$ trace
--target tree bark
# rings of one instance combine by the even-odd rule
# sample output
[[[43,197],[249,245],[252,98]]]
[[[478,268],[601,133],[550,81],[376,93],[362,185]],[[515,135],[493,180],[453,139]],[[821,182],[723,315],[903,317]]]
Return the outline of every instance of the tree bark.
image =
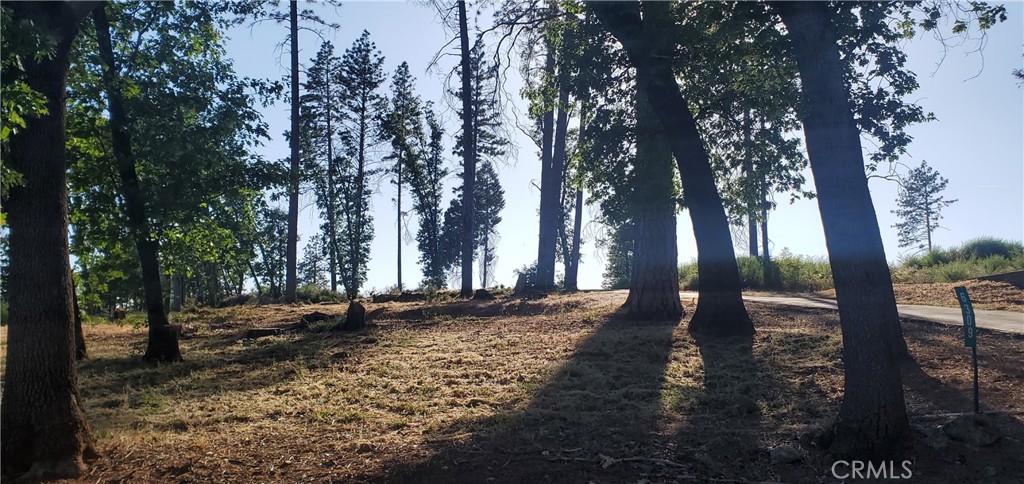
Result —
[[[332,294],[337,292],[337,275],[338,265],[337,242],[337,224],[335,206],[335,170],[333,152],[333,135],[331,107],[333,103],[331,92],[330,60],[325,71],[325,84],[327,92],[326,115],[327,141],[327,181],[326,188],[327,194],[328,242],[330,281]]]
[[[65,150],[65,97],[71,44],[78,33],[78,20],[96,4],[74,5],[63,2],[18,2],[10,5],[15,22],[26,20],[53,36],[56,43],[51,56],[38,59],[25,57],[26,84],[46,98],[48,113],[38,118],[27,118],[25,129],[10,138],[9,167],[23,176],[24,185],[12,187],[5,207],[9,226],[9,311],[6,360],[0,416],[0,471],[7,476],[22,474],[26,481],[80,477],[85,470],[84,458],[94,454],[91,436],[80,402],[75,355],[76,346],[68,231],[68,204]]]
[[[582,188],[577,188],[575,199],[574,214],[573,233],[569,261],[567,265],[565,279],[565,290],[570,292],[579,290],[578,285],[578,275],[580,255],[582,220],[582,208],[584,197]]]
[[[657,35],[665,33],[664,23],[672,19],[666,2],[647,2],[643,4],[645,17],[641,19],[639,5],[627,2],[599,2],[587,2],[605,27],[609,29],[625,48],[637,72],[638,89],[644,91],[664,128],[678,166],[687,208],[690,214],[698,251],[698,270],[700,275],[698,304],[689,326],[690,331],[704,333],[711,336],[733,336],[750,337],[755,330],[743,304],[739,274],[728,221],[715,182],[708,155],[686,101],[679,90],[669,61],[671,57],[663,52]],[[660,55],[651,50],[657,48]]]
[[[291,76],[291,118],[290,141],[291,157],[290,166],[289,201],[286,255],[285,302],[295,302],[297,295],[297,231],[299,204],[300,164],[300,146],[299,142],[300,122],[299,77],[298,23],[297,0],[290,0],[290,16]]]
[[[665,140],[665,134],[644,92],[638,91],[636,97],[636,135],[637,151],[634,163],[634,186],[631,192],[631,206],[634,225],[634,251],[629,293],[624,306],[628,319],[657,321],[666,320],[678,321],[683,314],[679,293],[675,208],[672,153]]]
[[[132,152],[129,130],[129,122],[124,106],[121,92],[118,67],[114,56],[109,24],[104,7],[93,10],[93,15],[100,56],[104,64],[103,79],[107,95],[113,153],[117,163],[128,221],[134,234],[141,265],[144,298],[147,313],[148,331],[147,349],[143,357],[145,361],[173,362],[181,360],[177,329],[170,325],[164,308],[158,256],[159,246],[151,231],[146,213],[145,201],[137,175],[134,156]]]
[[[859,136],[844,78],[844,68],[827,3],[786,2],[774,4],[785,24],[801,78],[803,97],[802,121],[835,284],[844,344],[843,355],[845,378],[843,402],[828,443],[834,455],[872,459],[891,458],[899,454],[910,433],[898,360],[905,351],[888,267],[874,209],[868,188]]]
[[[545,112],[541,121],[542,140],[541,147],[541,171],[538,246],[538,250],[535,285],[538,290],[549,290],[555,287],[554,281],[557,227],[557,192],[553,187],[561,182],[560,177],[556,180],[553,169],[553,144],[555,125],[554,107]],[[550,78],[555,74],[555,55],[553,46],[548,44],[547,57],[545,65],[545,75]]]
[[[476,159],[473,119],[473,111],[471,78],[472,74],[465,0],[458,0],[462,80],[463,136],[463,204],[461,244],[461,298],[473,298],[473,274],[472,270],[475,239],[474,210],[475,169]]]

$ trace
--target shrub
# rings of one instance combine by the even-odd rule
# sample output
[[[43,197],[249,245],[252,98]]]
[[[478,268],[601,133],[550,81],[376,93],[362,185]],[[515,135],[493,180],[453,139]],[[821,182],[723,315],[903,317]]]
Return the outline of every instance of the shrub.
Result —
[[[980,237],[968,241],[961,245],[956,251],[960,259],[982,259],[994,256],[1000,256],[1006,259],[1012,259],[1019,256],[1024,253],[1024,244],[993,237]]]
[[[343,294],[326,289],[313,284],[306,284],[296,289],[296,296],[299,301],[304,301],[313,303],[330,302],[342,302],[346,300]]]
[[[737,257],[737,261],[741,282],[741,287],[752,289],[759,289],[765,286],[764,272],[762,263],[759,258],[750,256]]]
[[[697,290],[699,282],[697,263],[693,261],[679,265],[678,274],[680,287],[685,290]],[[628,281],[626,281],[626,287],[628,287]]]

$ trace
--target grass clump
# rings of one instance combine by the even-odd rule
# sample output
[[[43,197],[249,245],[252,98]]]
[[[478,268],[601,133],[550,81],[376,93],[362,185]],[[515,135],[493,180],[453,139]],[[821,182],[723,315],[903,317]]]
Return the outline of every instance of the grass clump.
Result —
[[[822,257],[795,256],[784,250],[778,258],[770,260],[767,266],[757,257],[746,256],[737,258],[737,265],[739,270],[742,288],[756,290],[811,291],[825,290],[833,287],[831,268],[827,259]],[[699,274],[697,263],[692,261],[679,266],[679,279],[681,287],[688,290],[695,290],[699,288]]]
[[[1024,270],[1024,244],[992,237],[980,237],[950,248],[935,248],[924,254],[905,257],[899,265],[892,269],[894,282],[922,283],[955,282],[982,276],[1020,270]]]

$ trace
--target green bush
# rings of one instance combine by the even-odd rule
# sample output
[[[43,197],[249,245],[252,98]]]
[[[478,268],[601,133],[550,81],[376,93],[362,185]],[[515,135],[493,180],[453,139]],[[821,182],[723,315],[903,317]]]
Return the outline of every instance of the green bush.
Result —
[[[760,289],[765,287],[765,281],[764,272],[761,260],[759,258],[750,256],[737,257],[737,263],[740,275],[741,283],[741,287],[751,289]]]
[[[696,262],[691,261],[680,265],[678,271],[679,282],[681,289],[688,290],[697,290],[699,281],[697,265]],[[628,281],[626,281],[625,287],[628,288]]]
[[[956,250],[960,259],[982,259],[994,256],[1000,256],[1006,259],[1012,259],[1024,254],[1024,244],[1019,242],[1009,241],[993,237],[980,237],[967,241]]]
[[[342,294],[313,284],[306,284],[296,289],[296,296],[298,300],[312,303],[331,302],[344,302],[346,297]]]

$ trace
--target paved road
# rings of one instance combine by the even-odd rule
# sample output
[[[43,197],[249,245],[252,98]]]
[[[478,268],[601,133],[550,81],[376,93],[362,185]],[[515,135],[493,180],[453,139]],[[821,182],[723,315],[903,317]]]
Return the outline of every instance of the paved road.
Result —
[[[1008,311],[982,310],[975,309],[977,327],[1024,335],[1024,313]],[[955,308],[905,304],[898,304],[898,310],[900,317],[932,321],[950,325],[963,325],[960,308]],[[837,309],[836,301],[830,299],[807,296],[752,296],[744,295],[745,300],[757,302],[815,308]],[[686,298],[697,298],[697,292],[684,292],[680,295]]]

